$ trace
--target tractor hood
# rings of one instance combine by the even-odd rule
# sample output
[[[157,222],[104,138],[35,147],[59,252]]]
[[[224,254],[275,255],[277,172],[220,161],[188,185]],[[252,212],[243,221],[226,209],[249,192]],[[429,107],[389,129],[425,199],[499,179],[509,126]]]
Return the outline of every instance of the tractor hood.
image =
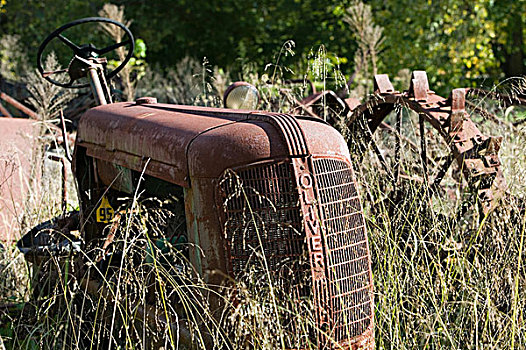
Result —
[[[132,102],[126,102],[99,106],[91,109],[84,114],[79,123],[76,146],[85,148],[88,155],[139,171],[188,188],[193,177],[208,178],[217,178],[225,169],[262,160],[291,156],[290,145],[282,133],[289,127],[272,123],[272,116],[280,116],[276,113],[162,104],[157,103],[139,104]],[[320,120],[303,117],[295,117],[305,145],[304,153],[322,155],[333,155],[349,157],[348,148],[341,135],[333,128]]]

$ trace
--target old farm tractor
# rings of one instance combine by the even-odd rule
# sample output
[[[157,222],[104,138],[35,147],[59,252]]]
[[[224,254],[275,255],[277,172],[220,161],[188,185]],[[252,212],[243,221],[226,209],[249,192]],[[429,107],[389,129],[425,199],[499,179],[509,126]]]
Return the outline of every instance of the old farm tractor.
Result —
[[[61,26],[44,40],[38,52],[38,69],[45,79],[64,88],[90,87],[98,105],[88,110],[79,121],[72,162],[80,204],[79,210],[37,226],[19,241],[18,246],[33,263],[42,263],[43,257],[74,255],[70,272],[83,290],[114,303],[125,296],[118,291],[123,263],[132,243],[142,234],[144,256],[133,263],[156,267],[171,263],[166,275],[156,278],[145,291],[142,306],[129,305],[138,319],[165,326],[179,341],[212,348],[210,340],[195,336],[195,328],[203,327],[210,338],[213,333],[203,320],[189,315],[183,301],[193,297],[192,291],[169,294],[160,280],[200,279],[210,288],[205,297],[215,319],[220,320],[225,303],[236,303],[239,295],[227,293],[228,287],[262,275],[262,289],[277,280],[282,292],[296,300],[308,300],[311,315],[306,339],[285,344],[284,348],[374,349],[374,308],[370,253],[361,201],[351,159],[360,161],[366,152],[374,153],[394,188],[409,176],[401,171],[400,162],[388,162],[371,135],[379,130],[395,135],[393,150],[396,160],[405,144],[415,151],[420,174],[411,179],[420,182],[423,193],[437,191],[452,164],[456,163],[462,175],[454,181],[468,183],[484,213],[492,211],[507,189],[498,156],[501,139],[483,135],[465,109],[467,89],[455,89],[447,99],[430,90],[425,72],[414,71],[408,92],[396,92],[386,75],[375,76],[375,94],[364,103],[341,99],[332,92],[315,93],[302,101],[295,101],[295,114],[281,114],[256,110],[258,93],[249,83],[235,83],[225,94],[225,108],[210,108],[157,103],[155,98],[143,97],[131,102],[113,103],[108,81],[124,67],[133,53],[134,40],[131,32],[123,24],[104,18],[86,18]],[[94,43],[79,45],[68,38],[68,31],[95,22],[118,27],[124,32],[123,41],[101,48]],[[59,41],[72,51],[72,58],[67,69],[48,73],[42,67],[42,58],[48,43]],[[412,141],[402,134],[402,109],[418,113],[419,142]],[[436,133],[450,152],[440,161],[430,156],[426,134]],[[108,61],[104,56],[122,47],[128,47],[128,55],[113,71],[107,72]],[[334,115],[345,116],[344,123],[350,134],[347,142],[333,126],[340,122]],[[298,329],[284,316],[281,328],[293,333]],[[155,225],[140,211],[141,204],[163,216],[149,214]],[[166,296],[162,312],[155,311],[154,305],[161,294]],[[383,120],[394,110],[395,123],[387,123]],[[171,249],[177,252],[175,257],[166,252]],[[134,222],[133,215],[142,217]]]

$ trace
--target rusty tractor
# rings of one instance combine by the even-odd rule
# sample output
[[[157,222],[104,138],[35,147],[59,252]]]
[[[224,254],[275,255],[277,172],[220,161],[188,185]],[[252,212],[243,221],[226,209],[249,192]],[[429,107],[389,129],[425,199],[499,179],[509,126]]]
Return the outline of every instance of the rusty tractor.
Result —
[[[137,196],[162,202],[170,201],[173,220],[156,231],[154,242],[185,242],[185,248],[181,250],[192,271],[212,286],[220,286],[231,280],[240,280],[263,257],[268,271],[283,279],[282,287],[296,297],[312,299],[314,323],[310,341],[321,349],[374,349],[374,308],[371,260],[361,199],[353,170],[350,148],[354,159],[360,159],[371,148],[395,187],[403,176],[397,161],[391,167],[371,137],[379,128],[395,135],[395,160],[405,142],[419,154],[422,171],[419,179],[426,191],[436,191],[451,165],[456,160],[468,185],[475,191],[484,213],[493,210],[507,189],[498,156],[501,139],[483,135],[465,110],[466,89],[455,89],[447,99],[430,90],[425,72],[414,71],[408,92],[396,92],[386,75],[375,76],[375,93],[364,103],[342,99],[332,92],[319,92],[296,104],[295,114],[281,114],[256,110],[258,91],[247,83],[237,83],[226,91],[224,108],[210,108],[157,103],[155,98],[143,97],[131,102],[113,103],[108,81],[122,69],[133,53],[134,37],[123,24],[104,18],[86,18],[69,23],[57,29],[44,40],[38,52],[38,69],[46,80],[66,88],[90,87],[97,105],[85,112],[79,122],[72,163],[80,204],[79,211],[43,224],[31,231],[17,243],[33,262],[44,254],[76,254],[76,274],[81,286],[93,294],[115,298],[104,287],[104,282],[118,272],[107,267],[123,252],[114,248],[119,228],[126,223],[123,219],[137,211],[133,206],[123,207],[122,199]],[[101,48],[91,44],[78,45],[67,37],[68,29],[94,22],[120,27],[124,34],[123,41]],[[46,73],[42,67],[42,54],[52,40],[61,42],[73,51],[68,69]],[[450,153],[440,164],[426,153],[425,125],[430,125],[448,145]],[[402,111],[399,105],[419,115],[420,145],[403,137],[401,130]],[[113,70],[108,73],[106,55],[121,47],[128,47],[128,56]],[[334,115],[344,115],[351,134],[348,143],[332,125],[336,123]],[[181,313],[176,328],[181,340],[191,343],[190,330],[183,325],[186,315]],[[221,309],[222,297],[211,292],[209,302]],[[394,126],[383,121],[393,111],[397,112]],[[99,266],[98,274],[88,267],[88,257]],[[329,113],[326,121],[320,117],[327,106],[338,113]],[[141,308],[138,317],[153,317],[147,308]],[[170,328],[176,321],[165,317],[162,321]],[[174,304],[181,302],[174,297],[167,302]],[[431,178],[429,167],[437,169]],[[89,256],[88,251],[96,251],[96,256]],[[62,74],[68,79],[54,78]],[[359,140],[351,135],[362,135]]]

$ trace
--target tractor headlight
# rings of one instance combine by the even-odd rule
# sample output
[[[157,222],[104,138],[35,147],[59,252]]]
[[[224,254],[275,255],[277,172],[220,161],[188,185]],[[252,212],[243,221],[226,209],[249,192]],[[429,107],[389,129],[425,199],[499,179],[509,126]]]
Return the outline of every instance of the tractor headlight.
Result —
[[[238,109],[242,109],[253,110],[257,108],[259,101],[259,94],[257,89],[252,85],[248,83],[244,82],[235,82],[229,86],[225,92],[224,97],[224,106],[227,108]]]

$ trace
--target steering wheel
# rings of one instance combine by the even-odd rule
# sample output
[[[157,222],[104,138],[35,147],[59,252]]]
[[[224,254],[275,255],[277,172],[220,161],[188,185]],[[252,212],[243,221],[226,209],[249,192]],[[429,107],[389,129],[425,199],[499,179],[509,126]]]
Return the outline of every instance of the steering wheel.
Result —
[[[122,63],[113,70],[106,74],[106,79],[108,80],[115,76],[120,71],[121,71],[133,55],[135,46],[134,38],[130,30],[124,24],[107,18],[97,17],[89,17],[76,20],[66,24],[53,31],[42,43],[39,48],[37,55],[37,67],[43,78],[55,85],[68,88],[79,88],[88,87],[90,83],[80,84],[73,84],[75,80],[80,79],[79,74],[71,71],[70,68],[78,68],[79,61],[77,57],[81,60],[87,60],[91,58],[97,58],[117,49],[124,46],[130,46],[127,55]],[[78,25],[94,22],[99,22],[112,24],[120,28],[124,31],[125,35],[121,42],[100,49],[91,44],[77,45],[61,34],[65,30]],[[74,55],[67,69],[49,72],[44,72],[42,65],[42,55],[44,50],[51,40],[57,38],[73,51]],[[50,76],[57,73],[68,73],[70,77],[70,82],[63,83],[53,79]]]

